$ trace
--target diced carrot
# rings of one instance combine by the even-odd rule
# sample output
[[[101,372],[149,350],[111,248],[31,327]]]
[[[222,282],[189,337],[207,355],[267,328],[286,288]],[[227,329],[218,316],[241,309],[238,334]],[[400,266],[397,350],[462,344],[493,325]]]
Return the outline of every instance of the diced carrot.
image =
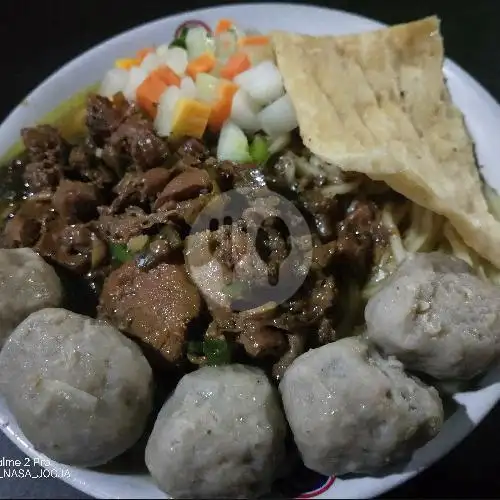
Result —
[[[160,97],[167,87],[167,85],[156,72],[152,72],[141,84],[137,89],[136,94],[138,104],[143,109],[153,118],[156,116],[157,107]]]
[[[214,55],[206,51],[205,53],[189,62],[185,73],[195,80],[197,74],[203,72],[207,73],[211,71],[214,67],[216,62]]]
[[[165,65],[162,65],[152,72],[157,74],[162,81],[168,86],[173,85],[177,87],[180,87],[181,80],[179,76],[169,67]]]
[[[237,75],[245,71],[250,68],[251,64],[248,55],[243,52],[239,52],[232,55],[223,67],[220,72],[221,77],[231,80]]]
[[[178,136],[187,136],[197,138],[201,138],[205,131],[211,111],[210,105],[201,102],[194,99],[182,98],[178,100],[174,110],[172,121],[172,134]]]
[[[251,35],[249,36],[243,37],[238,40],[238,44],[241,46],[252,45],[265,45],[269,43],[271,39],[267,36],[263,35]]]
[[[215,29],[215,34],[219,34],[228,31],[233,25],[232,21],[228,19],[220,19]]]
[[[139,65],[140,63],[137,59],[133,58],[123,58],[121,59],[117,59],[115,62],[115,67],[123,69],[128,70],[135,66]]]
[[[212,108],[208,122],[208,125],[211,131],[216,132],[220,130],[225,121],[230,117],[233,98],[238,89],[237,85],[229,81],[222,81],[219,86],[218,91],[219,96],[217,101],[212,106]]]
[[[144,48],[137,51],[136,56],[137,60],[139,60],[139,63],[143,61],[146,56],[151,53],[154,52],[155,49],[150,47],[148,48]]]

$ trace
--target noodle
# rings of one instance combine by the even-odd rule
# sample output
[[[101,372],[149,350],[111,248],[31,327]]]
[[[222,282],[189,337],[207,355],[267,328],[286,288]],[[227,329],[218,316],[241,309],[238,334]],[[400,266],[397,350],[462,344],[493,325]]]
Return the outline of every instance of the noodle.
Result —
[[[465,245],[459,238],[457,234],[453,228],[450,223],[447,222],[444,227],[444,235],[450,243],[452,249],[452,253],[457,257],[463,260],[468,263],[471,267],[475,267],[469,250]]]
[[[322,194],[329,197],[334,197],[340,195],[344,195],[354,191],[359,187],[361,181],[355,181],[357,182],[344,183],[328,186],[321,188]]]
[[[382,204],[381,222],[389,234],[389,244],[373,267],[369,280],[361,291],[362,299],[366,301],[380,289],[384,282],[409,255],[414,253],[440,251],[450,254],[465,261],[477,274],[480,278],[500,286],[500,271],[466,245],[450,223],[442,216],[408,200],[404,202]],[[284,155],[287,161],[285,175],[288,184],[292,186],[296,180],[305,177],[323,180],[322,185],[319,189],[323,196],[330,198],[346,195],[363,196],[374,194],[383,194],[392,191],[385,183],[373,181],[361,175],[347,177],[337,166],[326,163],[312,154],[302,157],[289,152]],[[485,187],[485,194],[493,216],[500,218],[500,199],[497,193],[489,187]]]
[[[393,213],[393,204],[389,204],[383,209],[381,219],[382,223],[389,232],[390,236],[389,237],[390,246],[392,250],[393,257],[398,265],[405,260],[406,256],[406,251],[403,245],[400,234],[398,228],[394,222]]]

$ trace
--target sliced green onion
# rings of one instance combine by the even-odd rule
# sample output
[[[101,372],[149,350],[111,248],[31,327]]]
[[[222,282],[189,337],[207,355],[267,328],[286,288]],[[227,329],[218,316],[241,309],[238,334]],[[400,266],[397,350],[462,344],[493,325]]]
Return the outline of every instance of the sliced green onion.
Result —
[[[203,351],[206,358],[206,364],[210,366],[215,366],[229,364],[231,361],[231,355],[229,346],[226,340],[224,339],[207,338],[203,343]]]
[[[191,354],[195,354],[198,355],[203,354],[203,341],[189,341],[187,345],[187,352]]]
[[[113,260],[123,263],[130,261],[133,257],[133,255],[128,249],[126,245],[120,244],[111,244],[110,249]]]
[[[186,39],[189,28],[185,27],[183,27],[179,35],[170,43],[170,47],[179,47],[185,49],[186,49]]]
[[[253,161],[258,164],[264,164],[268,159],[270,155],[269,150],[268,141],[263,137],[259,135],[256,135],[251,143],[249,151]]]

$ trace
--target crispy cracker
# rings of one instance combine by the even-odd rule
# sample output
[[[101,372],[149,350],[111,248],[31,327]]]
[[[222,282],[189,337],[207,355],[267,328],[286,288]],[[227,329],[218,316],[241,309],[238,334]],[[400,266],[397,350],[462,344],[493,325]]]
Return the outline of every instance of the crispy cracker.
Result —
[[[423,20],[357,35],[316,37],[277,32],[271,34],[278,65],[296,110],[301,135],[306,146],[315,154],[347,171],[361,172],[376,180],[381,180],[414,202],[448,218],[467,244],[496,266],[500,266],[500,223],[490,214],[483,194],[475,160],[472,141],[465,126],[462,114],[452,104],[442,71],[444,52],[437,17],[430,17]]]

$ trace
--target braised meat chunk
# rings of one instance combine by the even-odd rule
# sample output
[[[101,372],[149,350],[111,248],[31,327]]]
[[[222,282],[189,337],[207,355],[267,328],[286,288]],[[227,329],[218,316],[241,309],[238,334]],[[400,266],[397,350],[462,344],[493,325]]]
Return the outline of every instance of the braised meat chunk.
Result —
[[[100,203],[100,198],[98,189],[91,183],[86,183],[75,181],[63,180],[59,185],[53,197],[52,204],[61,217],[68,221],[73,222],[78,221],[87,222],[97,217],[97,208]]]
[[[144,271],[139,268],[135,262],[129,262],[112,272],[105,282],[100,301],[100,314],[120,329],[154,347],[171,363],[178,363],[182,359],[189,322],[197,317],[201,309],[201,299],[197,289],[190,281],[182,264],[173,264],[161,263],[155,268]]]
[[[28,152],[31,161],[38,162],[46,160],[52,163],[63,163],[67,158],[69,151],[69,145],[62,137],[57,129],[50,125],[37,125],[39,126],[28,128],[23,128],[21,131],[22,140]]]

